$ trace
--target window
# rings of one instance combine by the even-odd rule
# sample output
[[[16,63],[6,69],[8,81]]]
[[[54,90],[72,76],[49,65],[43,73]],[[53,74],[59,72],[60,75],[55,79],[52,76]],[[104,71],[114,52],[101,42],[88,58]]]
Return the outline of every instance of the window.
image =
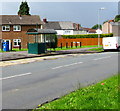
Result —
[[[65,34],[67,35],[70,34],[70,30],[65,30],[64,33]]]
[[[8,25],[4,26],[2,26],[2,31],[10,31],[10,26]]]
[[[14,46],[19,46],[21,43],[21,39],[14,39],[13,42],[14,42]]]
[[[13,26],[13,31],[21,31],[21,26],[20,25],[17,25]]]

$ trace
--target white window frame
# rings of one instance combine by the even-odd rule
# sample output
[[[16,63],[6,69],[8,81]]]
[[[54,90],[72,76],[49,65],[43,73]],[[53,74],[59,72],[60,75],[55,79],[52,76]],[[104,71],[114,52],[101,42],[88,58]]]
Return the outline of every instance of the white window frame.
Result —
[[[14,25],[13,27],[13,31],[21,31],[21,26],[19,25]],[[18,28],[19,26],[19,30]]]
[[[3,25],[2,27],[2,31],[10,31],[10,26],[8,25]],[[3,29],[5,26],[5,30]],[[7,30],[7,28],[8,28],[8,29]]]
[[[71,31],[69,30],[64,30],[64,34],[67,35],[69,35]]]
[[[19,46],[19,41],[21,44],[21,39],[13,39],[13,46]],[[17,44],[16,45],[14,44],[16,41]]]

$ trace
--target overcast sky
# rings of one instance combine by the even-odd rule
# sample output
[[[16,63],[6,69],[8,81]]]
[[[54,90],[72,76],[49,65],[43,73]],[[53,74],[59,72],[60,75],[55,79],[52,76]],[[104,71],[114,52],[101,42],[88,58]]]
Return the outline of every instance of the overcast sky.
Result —
[[[30,14],[33,15],[40,15],[41,19],[46,18],[49,20],[47,21],[71,21],[76,23],[80,23],[83,27],[91,27],[96,24],[98,23],[98,12],[99,8],[104,7],[105,7],[105,10],[101,10],[100,13],[100,23],[102,23],[107,20],[113,19],[118,13],[118,2],[28,2],[28,4],[30,8]],[[21,3],[22,2],[1,2],[2,10],[2,15],[16,15],[18,11],[19,7]]]

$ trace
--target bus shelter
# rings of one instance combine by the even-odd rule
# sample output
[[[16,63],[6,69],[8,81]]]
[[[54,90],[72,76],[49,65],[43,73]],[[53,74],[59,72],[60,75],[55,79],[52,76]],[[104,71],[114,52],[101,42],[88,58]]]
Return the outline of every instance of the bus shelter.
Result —
[[[57,32],[53,29],[29,29],[26,34],[28,34],[28,53],[34,54],[38,54],[45,53],[47,52],[47,48],[55,48],[57,44],[57,35],[56,37]]]

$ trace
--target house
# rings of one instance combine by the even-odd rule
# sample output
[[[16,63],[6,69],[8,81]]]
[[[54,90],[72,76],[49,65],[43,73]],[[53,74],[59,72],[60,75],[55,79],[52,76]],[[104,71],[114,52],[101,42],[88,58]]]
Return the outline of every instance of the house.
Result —
[[[110,20],[106,22],[102,25],[102,33],[105,34],[112,33],[112,23],[114,23],[114,20]]]
[[[82,29],[86,31],[86,34],[96,34],[96,29],[86,28],[82,27],[84,28]]]
[[[0,32],[2,32],[0,39],[5,42],[8,41],[9,43],[9,50],[12,46],[12,48],[19,48],[19,47],[23,48],[27,48],[28,39],[28,35],[25,33],[29,30],[27,29],[38,28],[42,29],[43,22],[41,21],[39,16],[37,15],[0,15],[0,21],[2,21],[1,25],[0,26]]]
[[[112,28],[113,36],[119,36],[120,38],[120,21],[112,23]]]
[[[73,35],[80,34],[84,34],[87,32],[83,30],[80,26],[80,24],[75,23],[68,21],[47,21],[46,17],[45,19],[43,19],[44,24],[44,28],[47,29],[53,29],[57,31],[57,35]]]
[[[110,20],[106,22],[102,25],[102,30],[104,34],[107,33],[113,33],[113,36],[120,36],[120,21],[116,22],[113,21],[115,20]]]

